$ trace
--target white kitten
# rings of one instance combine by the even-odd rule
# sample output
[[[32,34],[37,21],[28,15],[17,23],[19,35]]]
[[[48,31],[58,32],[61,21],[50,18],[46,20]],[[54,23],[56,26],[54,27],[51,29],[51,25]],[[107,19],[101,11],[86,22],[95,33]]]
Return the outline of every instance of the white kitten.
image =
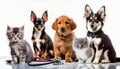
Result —
[[[93,47],[92,49],[89,45],[88,47],[87,38],[74,38],[73,41],[73,46],[72,46],[74,51],[75,51],[77,57],[79,61],[79,63],[91,63],[94,56],[94,52]]]

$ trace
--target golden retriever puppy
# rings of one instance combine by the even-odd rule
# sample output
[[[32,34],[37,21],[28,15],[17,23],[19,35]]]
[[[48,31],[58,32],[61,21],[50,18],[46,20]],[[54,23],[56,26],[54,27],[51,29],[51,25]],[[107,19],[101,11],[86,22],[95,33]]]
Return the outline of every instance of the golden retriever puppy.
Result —
[[[55,33],[53,45],[54,45],[54,53],[55,55],[54,59],[58,58],[56,57],[62,57],[60,58],[65,59],[66,62],[71,62],[76,60],[76,57],[74,52],[72,48],[72,42],[74,35],[74,33],[72,32],[76,27],[76,25],[74,21],[70,18],[66,16],[60,16],[60,17],[56,19],[54,23],[53,22],[52,27],[56,32]]]

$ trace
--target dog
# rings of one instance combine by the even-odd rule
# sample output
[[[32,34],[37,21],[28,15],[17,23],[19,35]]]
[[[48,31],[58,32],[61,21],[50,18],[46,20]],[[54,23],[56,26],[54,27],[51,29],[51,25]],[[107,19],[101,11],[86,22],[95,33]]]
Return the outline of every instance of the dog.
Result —
[[[85,13],[84,17],[86,18],[86,27],[88,31],[87,34],[87,39],[90,46],[93,47],[95,53],[94,54],[93,63],[104,63],[115,62],[119,60],[119,58],[116,58],[116,53],[114,49],[110,39],[102,30],[102,28],[104,24],[104,20],[106,15],[106,11],[105,6],[103,6],[99,9],[97,13],[94,13],[88,4],[87,6],[86,4],[85,9]]]
[[[54,53],[53,47],[53,43],[51,39],[47,34],[45,31],[45,23],[48,19],[48,16],[47,11],[44,12],[41,18],[37,18],[36,14],[32,11],[31,10],[31,14],[30,18],[31,16],[31,21],[32,21],[34,25],[33,29],[32,38],[31,38],[33,43],[34,53],[35,51],[34,56],[36,58],[40,57],[45,58],[53,58],[54,56],[53,51]]]
[[[54,52],[55,56],[54,54],[54,59],[58,58],[56,57],[62,57],[60,58],[65,59],[66,62],[72,62],[74,59],[76,57],[74,52],[72,48],[72,42],[74,35],[73,30],[76,29],[76,24],[72,19],[67,16],[63,15],[63,16],[58,17],[54,22],[52,25],[52,27],[55,31],[54,42],[53,41]]]

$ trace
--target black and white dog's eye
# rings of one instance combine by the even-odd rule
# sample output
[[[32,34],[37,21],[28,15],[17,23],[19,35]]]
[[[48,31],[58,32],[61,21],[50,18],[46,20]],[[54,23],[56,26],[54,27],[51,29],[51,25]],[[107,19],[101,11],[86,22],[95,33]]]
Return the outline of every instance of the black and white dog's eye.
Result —
[[[41,24],[44,24],[44,22],[41,22]]]
[[[89,19],[89,22],[93,21],[91,20],[93,19]]]
[[[38,22],[35,23],[38,24]]]
[[[98,20],[95,20],[96,23],[98,23]]]

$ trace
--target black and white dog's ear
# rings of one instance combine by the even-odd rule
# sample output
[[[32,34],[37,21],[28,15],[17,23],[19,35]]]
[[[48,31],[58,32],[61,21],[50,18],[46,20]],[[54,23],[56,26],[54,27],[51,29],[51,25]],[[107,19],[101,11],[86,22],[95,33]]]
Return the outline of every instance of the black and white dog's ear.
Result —
[[[87,4],[85,7],[85,12],[84,17],[88,18],[93,12],[89,5]]]
[[[105,6],[103,6],[98,10],[97,14],[99,15],[102,20],[104,20],[106,15]]]
[[[48,15],[47,10],[43,13],[42,18],[45,22],[48,20]]]
[[[35,13],[32,11],[31,12],[31,16],[30,17],[32,22],[36,21],[37,18]]]

